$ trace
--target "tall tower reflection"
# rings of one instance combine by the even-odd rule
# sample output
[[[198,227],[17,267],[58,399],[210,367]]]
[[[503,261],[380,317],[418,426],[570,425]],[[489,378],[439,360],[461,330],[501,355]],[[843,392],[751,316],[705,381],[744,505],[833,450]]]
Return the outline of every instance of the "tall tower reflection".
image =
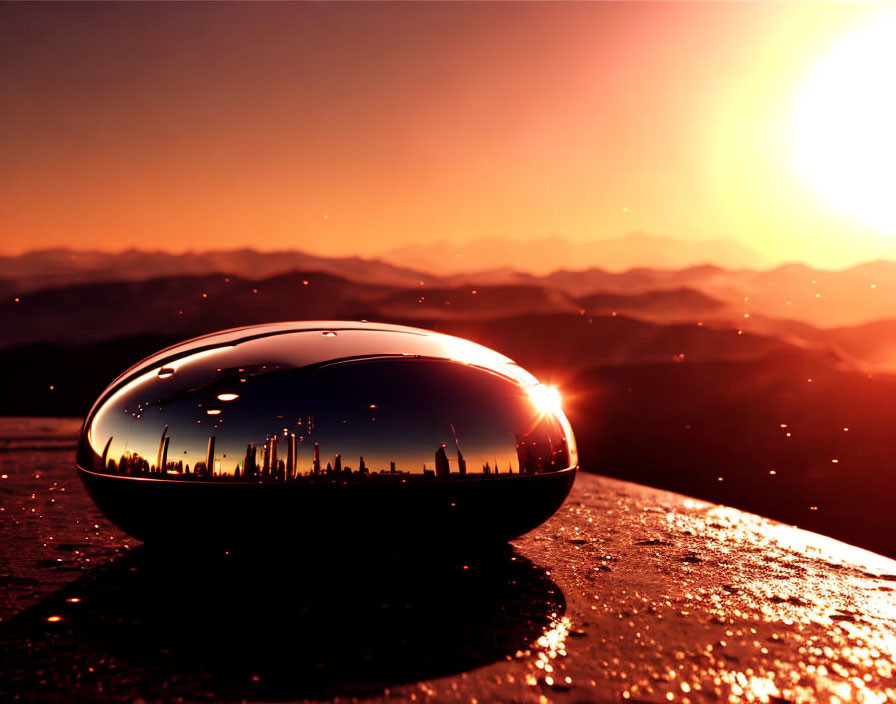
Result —
[[[164,438],[164,442],[162,450],[161,460],[159,466],[159,471],[164,474],[168,473],[167,472],[167,461],[170,437],[169,435]]]
[[[297,439],[294,433],[290,433],[287,439],[287,456],[284,480],[293,480],[295,477],[295,469],[297,446]]]
[[[210,477],[214,476],[215,442],[215,435],[210,435],[208,441],[208,445],[206,463],[205,471],[207,476]]]
[[[249,442],[247,446],[242,469],[242,474],[244,478],[254,478],[257,473],[256,449],[254,443]]]
[[[449,462],[446,451],[446,446],[443,442],[437,450],[435,454],[435,476],[441,478],[446,478],[450,476],[450,471]]]
[[[167,423],[163,429],[161,435],[158,448],[156,465],[155,466],[157,472],[164,473],[164,468],[162,455],[166,444],[167,434],[169,427]]]
[[[449,423],[455,442],[457,453],[457,457],[458,471],[461,476],[465,476],[467,472],[467,468],[465,459],[460,449],[458,436],[453,423]]]
[[[109,470],[108,463],[108,455],[111,444],[113,440],[113,436],[110,436],[104,447],[101,457],[101,467],[103,471]]]
[[[276,476],[279,471],[279,466],[277,454],[278,438],[277,434],[271,434],[266,437],[263,452],[263,462],[261,475],[263,479],[269,479]]]

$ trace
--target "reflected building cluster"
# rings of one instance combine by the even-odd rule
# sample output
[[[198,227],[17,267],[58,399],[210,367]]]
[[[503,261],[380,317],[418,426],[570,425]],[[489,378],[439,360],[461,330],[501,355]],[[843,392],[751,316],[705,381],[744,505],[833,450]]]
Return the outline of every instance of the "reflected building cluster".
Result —
[[[514,438],[520,472],[524,474],[537,474],[556,471],[568,467],[570,462],[570,458],[566,438],[561,435],[558,439],[554,439],[550,434],[533,432],[526,433],[514,433]]]
[[[561,410],[533,379],[509,361],[478,347],[471,359],[467,343],[449,348],[462,359],[445,358],[444,339],[434,333],[354,330],[273,331],[249,328],[242,339],[199,350],[168,351],[157,363],[132,369],[125,380],[111,389],[91,412],[79,449],[78,464],[86,470],[112,475],[172,480],[260,483],[343,483],[377,481],[442,481],[547,474],[575,466],[575,445]]]
[[[309,467],[303,471],[299,460],[308,438],[291,432],[270,433],[259,447],[249,441],[241,459],[231,466],[226,466],[227,456],[216,454],[216,435],[208,436],[205,458],[192,465],[181,460],[169,460],[170,437],[167,423],[162,429],[154,463],[136,451],[127,451],[117,460],[107,457],[114,438],[110,437],[105,444],[103,453],[94,465],[99,470],[110,474],[153,478],[284,483],[342,482],[376,480],[405,480],[412,478],[448,480],[513,474],[532,475],[558,471],[569,466],[570,459],[565,437],[555,440],[542,430],[513,434],[517,460],[516,469],[510,463],[502,473],[497,460],[483,464],[480,473],[469,472],[456,432],[451,424],[456,452],[454,458],[450,458],[447,443],[441,443],[436,447],[432,463],[423,463],[422,473],[399,469],[395,460],[389,461],[388,467],[371,468],[361,454],[356,469],[343,462],[342,454],[336,452],[323,468],[319,442],[313,442]]]

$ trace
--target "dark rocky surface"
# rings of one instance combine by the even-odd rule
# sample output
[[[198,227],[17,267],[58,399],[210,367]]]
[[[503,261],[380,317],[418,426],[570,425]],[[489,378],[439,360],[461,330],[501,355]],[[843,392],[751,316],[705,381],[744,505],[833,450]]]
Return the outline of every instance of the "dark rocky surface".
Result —
[[[896,562],[830,539],[731,509],[616,480],[581,473],[569,500],[553,519],[503,552],[467,557],[393,556],[382,550],[389,540],[373,527],[352,546],[340,546],[326,561],[309,548],[324,539],[326,525],[317,536],[272,536],[270,549],[251,555],[169,555],[148,550],[115,529],[92,506],[71,466],[77,420],[5,419],[0,428],[0,701],[289,701],[306,699],[489,702],[717,701],[880,702],[896,700]]]

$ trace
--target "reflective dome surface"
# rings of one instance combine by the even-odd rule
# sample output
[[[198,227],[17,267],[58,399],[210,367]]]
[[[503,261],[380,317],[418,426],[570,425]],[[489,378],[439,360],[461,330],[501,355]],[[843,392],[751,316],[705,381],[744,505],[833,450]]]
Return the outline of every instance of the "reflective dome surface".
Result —
[[[349,530],[368,520],[393,524],[412,518],[422,530],[460,535],[482,530],[506,540],[532,528],[556,510],[571,486],[577,461],[573,435],[559,404],[559,396],[505,356],[465,340],[420,329],[363,322],[312,321],[246,327],[205,336],[159,351],[115,379],[90,411],[79,441],[77,460],[84,481],[102,510],[124,529],[140,538],[193,535],[204,530],[233,541],[275,521],[295,526],[324,511],[336,511],[338,528]],[[497,519],[477,514],[497,511]]]

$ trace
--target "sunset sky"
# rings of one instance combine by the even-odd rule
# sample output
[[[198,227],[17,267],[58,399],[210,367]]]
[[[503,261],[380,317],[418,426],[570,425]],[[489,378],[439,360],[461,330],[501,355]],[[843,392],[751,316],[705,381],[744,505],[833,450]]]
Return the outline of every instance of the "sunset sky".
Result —
[[[566,237],[578,241],[613,238],[637,231],[692,240],[732,237],[771,261],[798,260],[834,268],[862,259],[896,256],[896,160],[893,10],[879,5],[807,4],[445,4],[52,4],[0,5],[0,253],[61,246],[107,249],[296,248],[329,255],[372,255],[401,245],[446,239]]]

